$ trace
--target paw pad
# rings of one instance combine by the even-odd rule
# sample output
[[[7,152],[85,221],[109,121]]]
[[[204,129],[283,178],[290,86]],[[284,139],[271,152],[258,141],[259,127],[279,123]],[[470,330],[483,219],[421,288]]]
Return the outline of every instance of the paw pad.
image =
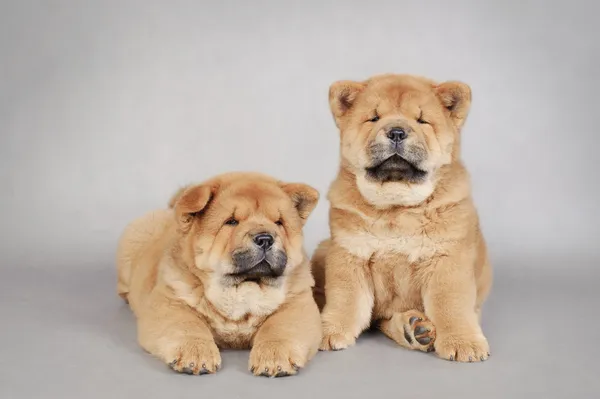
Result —
[[[404,336],[407,342],[415,349],[421,350],[425,352],[432,352],[434,349],[433,345],[435,338],[435,329],[433,325],[424,315],[422,316],[412,315],[408,320],[408,324],[404,324]]]

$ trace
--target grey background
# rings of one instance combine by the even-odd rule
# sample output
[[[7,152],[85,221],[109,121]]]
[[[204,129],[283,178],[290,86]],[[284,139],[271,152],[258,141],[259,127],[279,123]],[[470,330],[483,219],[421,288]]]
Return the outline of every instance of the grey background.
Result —
[[[599,215],[597,111],[600,97],[598,8],[593,1],[388,1],[296,1],[55,1],[1,0],[0,5],[0,220],[0,398],[103,398],[207,396],[222,398],[295,397],[458,397],[463,398],[552,397],[589,398],[600,395],[597,303]],[[463,156],[473,176],[474,192],[495,267],[496,284],[484,315],[484,328],[492,347],[492,358],[484,364],[457,364],[398,348],[379,334],[367,333],[351,351],[320,353],[298,377],[276,380],[252,377],[246,372],[247,352],[225,352],[223,370],[215,376],[193,377],[175,375],[136,346],[134,317],[115,295],[114,253],[117,237],[128,220],[164,204],[179,185],[231,170],[257,170],[285,179],[310,183],[324,195],[337,170],[338,138],[327,104],[328,85],[337,79],[363,79],[382,72],[416,73],[440,80],[457,79],[470,83],[475,100],[464,133]],[[307,250],[327,235],[327,201],[322,200],[305,229]]]

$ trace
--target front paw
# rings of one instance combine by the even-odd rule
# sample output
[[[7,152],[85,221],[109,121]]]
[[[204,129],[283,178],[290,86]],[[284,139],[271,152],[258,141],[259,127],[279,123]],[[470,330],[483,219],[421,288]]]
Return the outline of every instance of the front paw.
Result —
[[[489,350],[489,345],[486,338],[482,334],[464,335],[456,335],[446,334],[442,335],[438,333],[437,339],[434,344],[436,353],[439,357],[450,361],[469,362],[478,362],[487,360],[490,355]]]
[[[323,327],[323,336],[319,350],[323,351],[327,351],[334,350],[332,351],[342,350],[354,345],[356,341],[356,337],[352,334],[344,331],[340,328],[338,328],[324,322]]]
[[[212,374],[220,369],[221,359],[219,351],[215,343],[212,341],[197,339],[182,340],[182,342],[174,347],[166,356],[167,361],[170,368],[177,372],[194,375]]]
[[[251,349],[249,363],[249,369],[255,376],[278,377],[282,377],[296,374],[307,362],[307,355],[301,346],[289,341],[266,341],[256,343]]]

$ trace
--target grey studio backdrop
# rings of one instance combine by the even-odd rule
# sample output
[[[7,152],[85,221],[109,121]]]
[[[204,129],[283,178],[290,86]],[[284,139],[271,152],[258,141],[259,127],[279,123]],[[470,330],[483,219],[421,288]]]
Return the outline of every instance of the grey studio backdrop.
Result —
[[[600,395],[597,303],[599,215],[598,107],[600,99],[598,6],[592,1],[386,1],[116,1],[5,1],[0,1],[0,218],[0,398],[107,398],[208,396],[219,398],[305,397],[498,398],[539,397],[591,398]],[[308,182],[320,190],[322,200],[305,228],[307,251],[328,234],[326,192],[338,165],[338,136],[328,109],[327,86],[337,79],[362,79],[381,72],[416,73],[440,80],[457,79],[471,84],[474,102],[464,133],[463,157],[472,175],[474,193],[495,268],[495,287],[484,312],[484,329],[492,346],[492,358],[484,364],[457,364],[399,348],[378,333],[366,333],[352,350],[319,354],[298,377],[274,380],[253,377],[246,371],[248,352],[225,352],[223,370],[214,376],[193,377],[176,375],[137,347],[134,318],[115,293],[114,251],[119,234],[127,222],[152,208],[163,207],[176,187],[226,171],[255,169],[291,181]]]

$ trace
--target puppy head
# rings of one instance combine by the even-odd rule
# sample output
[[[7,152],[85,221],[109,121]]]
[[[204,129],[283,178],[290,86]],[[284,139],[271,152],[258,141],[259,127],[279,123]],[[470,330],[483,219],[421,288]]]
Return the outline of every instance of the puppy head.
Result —
[[[276,284],[288,272],[304,260],[302,227],[317,203],[319,195],[312,187],[298,183],[283,183],[264,175],[245,173],[232,173],[217,177],[204,183],[181,190],[171,201],[181,232],[181,249],[194,268],[217,276],[226,285],[236,285],[247,283]]]
[[[456,161],[458,154],[458,136],[469,110],[471,99],[470,87],[459,82],[436,83],[427,79],[405,75],[380,75],[363,82],[339,81],[331,85],[329,95],[330,105],[336,124],[341,132],[341,153],[344,163],[356,176],[359,189],[365,198],[376,205],[415,205],[425,200],[433,191],[436,180],[436,172],[443,166]]]

